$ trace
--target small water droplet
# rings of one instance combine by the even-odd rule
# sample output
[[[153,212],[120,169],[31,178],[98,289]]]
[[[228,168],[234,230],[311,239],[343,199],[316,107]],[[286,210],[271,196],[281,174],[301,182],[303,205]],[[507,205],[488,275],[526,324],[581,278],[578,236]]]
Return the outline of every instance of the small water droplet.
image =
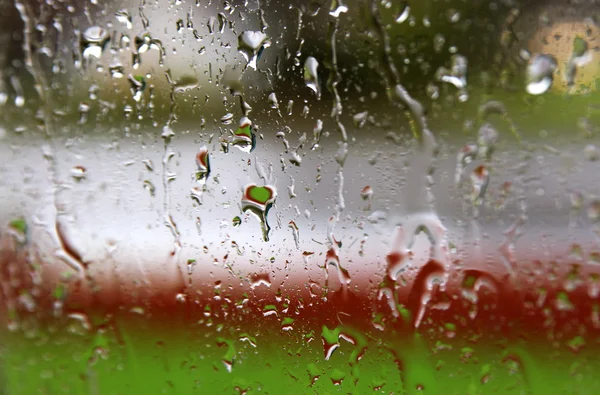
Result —
[[[221,117],[221,123],[225,124],[223,125],[228,125],[232,123],[233,118],[233,114],[232,113],[228,113]]]
[[[86,178],[87,174],[86,172],[86,168],[82,166],[74,166],[71,170],[71,175],[75,180],[79,181],[85,178]]]
[[[146,82],[144,77],[140,75],[134,76],[130,74],[128,78],[130,83],[130,88],[133,98],[136,102],[140,102],[144,91],[146,88]]]
[[[124,75],[124,67],[121,63],[115,62],[109,66],[109,72],[112,78],[119,79],[123,77]]]
[[[356,114],[353,117],[353,121],[356,127],[358,128],[362,128],[365,124],[368,118],[368,111],[364,111]]]
[[[367,200],[371,198],[372,198],[373,192],[373,188],[367,185],[361,191],[361,193],[360,193],[363,200]]]

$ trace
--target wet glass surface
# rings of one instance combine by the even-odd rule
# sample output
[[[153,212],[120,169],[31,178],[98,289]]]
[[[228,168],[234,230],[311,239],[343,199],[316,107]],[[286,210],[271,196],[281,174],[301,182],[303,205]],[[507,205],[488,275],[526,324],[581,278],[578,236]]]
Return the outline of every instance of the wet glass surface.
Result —
[[[600,6],[593,1],[272,1],[30,1],[0,2],[0,222],[0,394],[271,393],[593,394],[599,392],[597,351],[600,338],[600,193],[598,189],[600,114]]]

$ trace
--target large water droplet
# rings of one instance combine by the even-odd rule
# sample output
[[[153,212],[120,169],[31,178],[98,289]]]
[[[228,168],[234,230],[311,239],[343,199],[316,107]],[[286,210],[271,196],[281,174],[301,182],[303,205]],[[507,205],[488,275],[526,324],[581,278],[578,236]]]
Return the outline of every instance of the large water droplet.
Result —
[[[242,117],[239,122],[239,126],[235,132],[234,132],[229,144],[233,145],[239,149],[244,152],[249,153],[253,151],[256,145],[256,137],[254,133],[252,123],[250,119],[246,117]]]
[[[245,212],[249,211],[259,219],[261,226],[264,241],[268,241],[269,237],[270,227],[267,220],[268,213],[275,201],[277,193],[274,187],[270,186],[258,186],[254,184],[249,184],[244,189],[242,200],[242,210]]]
[[[551,86],[553,82],[553,74],[557,67],[557,61],[553,56],[545,54],[537,54],[530,61],[527,68],[527,81],[526,90],[529,94],[538,95],[545,93]]]
[[[144,76],[138,75],[134,76],[130,74],[128,78],[130,83],[130,89],[134,100],[137,102],[141,101],[142,95],[146,87],[146,82]]]
[[[334,17],[337,18],[339,17],[341,13],[345,13],[348,11],[348,7],[344,4],[343,4],[342,0],[332,0],[332,1],[329,14]]]
[[[128,10],[124,9],[119,9],[115,14],[116,20],[125,25],[127,29],[132,29],[132,16],[130,15]]]
[[[110,36],[106,30],[98,26],[93,26],[86,29],[82,35],[81,44],[82,55],[85,60],[89,59],[93,57],[97,59],[101,58],[103,51],[110,38]]]
[[[202,181],[203,184],[208,177],[210,173],[210,168],[208,148],[206,146],[202,146],[196,155],[196,166],[197,164],[196,179],[198,181]]]
[[[313,90],[317,96],[319,100],[321,95],[321,90],[317,71],[319,64],[317,60],[314,57],[310,56],[306,58],[304,65],[304,78],[306,86]]]
[[[246,67],[250,67],[256,70],[257,68],[257,61],[260,57],[263,50],[271,45],[267,35],[260,31],[245,31],[238,36],[238,50],[243,55],[247,62]]]

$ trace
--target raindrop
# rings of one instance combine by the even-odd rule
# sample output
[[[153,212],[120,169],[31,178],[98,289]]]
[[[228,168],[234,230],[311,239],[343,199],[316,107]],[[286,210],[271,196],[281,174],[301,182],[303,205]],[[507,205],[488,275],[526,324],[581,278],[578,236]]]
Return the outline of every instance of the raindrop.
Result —
[[[342,3],[342,0],[332,0],[331,6],[329,14],[330,15],[336,18],[338,18],[339,17],[341,13],[345,13],[348,11],[348,7]]]
[[[192,75],[184,75],[174,82],[174,90],[176,93],[179,92],[183,92],[188,91],[198,86],[199,83],[198,78]]]
[[[262,285],[268,288],[271,287],[271,281],[269,273],[255,273],[251,275],[250,276],[250,287],[253,289]]]
[[[133,98],[136,102],[140,102],[142,97],[143,92],[146,87],[146,82],[144,77],[140,75],[134,76],[130,74],[128,78],[130,83],[130,88]]]
[[[74,166],[71,170],[71,176],[77,181],[79,181],[85,178],[86,178],[87,172],[86,168],[82,166]]]
[[[410,8],[409,4],[405,1],[404,1],[401,6],[400,12],[399,12],[397,17],[395,18],[395,22],[399,24],[403,23],[404,22],[409,18],[410,12]]]
[[[110,38],[108,32],[104,29],[97,26],[93,26],[86,29],[82,36],[81,43],[82,55],[85,60],[92,58],[100,59],[105,48]]]
[[[246,117],[242,117],[239,122],[239,126],[233,135],[230,141],[230,144],[235,146],[239,149],[244,152],[249,153],[253,151],[256,145],[256,137],[254,133],[252,123],[250,119]]]
[[[244,188],[242,200],[242,210],[245,212],[249,211],[259,219],[261,226],[264,241],[269,241],[269,237],[270,227],[267,220],[268,213],[275,201],[277,195],[274,187],[270,186],[258,186],[254,184],[249,184]]]
[[[208,149],[206,146],[202,146],[196,155],[196,164],[197,168],[196,175],[196,181],[203,185],[208,177],[210,173],[210,166]]]
[[[538,95],[545,93],[551,86],[553,82],[553,74],[557,67],[556,59],[552,55],[542,54],[537,54],[530,61],[527,68],[527,81],[526,90],[529,94]]]
[[[367,184],[361,191],[361,193],[360,193],[363,200],[367,200],[372,198],[373,193],[373,189],[369,186]]]
[[[132,29],[132,18],[128,11],[125,9],[119,9],[115,14],[117,21],[125,25],[127,29]]]
[[[232,123],[233,118],[233,114],[232,113],[228,113],[221,117],[221,123],[225,124],[223,125],[228,125]]]
[[[245,31],[238,36],[238,51],[242,53],[247,62],[246,68],[250,67],[256,70],[257,68],[257,63],[263,50],[271,45],[267,35],[260,31]]]
[[[85,102],[81,102],[79,105],[78,109],[80,114],[79,124],[84,124],[87,122],[89,110],[90,110],[90,105]]]
[[[364,111],[356,114],[353,117],[353,121],[356,127],[358,128],[362,128],[365,124],[367,120],[368,116],[368,111]]]
[[[471,197],[474,204],[477,205],[481,204],[483,198],[485,194],[487,187],[489,183],[489,171],[485,165],[480,165],[474,169],[471,175],[472,189]]]
[[[456,23],[460,21],[461,15],[459,11],[451,8],[447,10],[446,14],[448,21],[452,23]]]
[[[449,70],[443,67],[439,68],[436,74],[438,80],[455,86],[459,90],[458,95],[459,101],[464,102],[469,99],[466,91],[468,63],[466,57],[459,55],[453,55],[451,59],[451,69]]]
[[[268,99],[270,106],[273,109],[279,109],[278,101],[276,96],[275,92],[273,92],[269,94]]]
[[[310,56],[306,58],[304,65],[304,80],[307,87],[314,91],[319,100],[321,95],[321,90],[317,71],[319,64],[317,60],[314,57]]]
[[[293,220],[289,222],[289,227],[292,231],[295,244],[296,248],[299,249],[299,229],[296,223]]]
[[[121,63],[115,62],[109,66],[109,72],[112,78],[119,79],[123,77],[124,75],[124,67]]]

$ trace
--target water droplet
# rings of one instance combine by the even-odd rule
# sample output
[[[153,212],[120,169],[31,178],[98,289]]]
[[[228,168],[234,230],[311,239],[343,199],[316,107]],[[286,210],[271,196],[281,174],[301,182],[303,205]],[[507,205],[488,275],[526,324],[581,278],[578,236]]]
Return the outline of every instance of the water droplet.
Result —
[[[79,105],[78,109],[80,114],[79,124],[85,124],[87,121],[90,108],[89,104],[85,102],[81,102]]]
[[[71,175],[75,180],[79,181],[85,178],[86,178],[87,173],[86,172],[86,168],[82,166],[74,166],[71,170]]]
[[[335,248],[332,247],[327,251],[325,264],[328,271],[330,266],[333,266],[336,270],[339,280],[342,286],[346,286],[351,283],[351,278],[347,269],[343,268],[340,262],[340,260]]]
[[[306,58],[304,65],[304,80],[307,87],[314,91],[319,100],[321,95],[321,90],[317,71],[319,64],[317,60],[314,57],[310,56]]]
[[[291,230],[292,230],[293,234],[293,236],[296,248],[299,249],[299,229],[295,222],[293,220],[291,221],[290,221],[288,225]]]
[[[92,57],[99,59],[101,58],[103,51],[110,38],[110,36],[106,30],[98,26],[92,26],[85,30],[82,36],[81,43],[82,55],[85,60],[89,59]]]
[[[255,273],[250,276],[250,285],[252,289],[254,289],[262,285],[268,288],[272,287],[271,286],[271,281],[269,273]]]
[[[553,82],[553,75],[557,67],[557,61],[552,55],[542,54],[537,54],[530,61],[527,68],[527,81],[526,90],[529,94],[538,95],[545,93],[551,86]]]
[[[332,1],[329,13],[332,17],[338,18],[341,13],[345,13],[349,10],[347,6],[343,4],[342,0],[332,0]]]
[[[426,264],[422,266],[414,282],[408,298],[408,308],[412,311],[413,323],[415,329],[419,327],[429,303],[433,296],[434,288],[439,287],[443,290],[446,280],[447,275],[445,270],[441,263],[434,259],[430,259]]]
[[[251,67],[256,70],[257,68],[257,60],[259,60],[263,50],[271,45],[267,35],[260,31],[245,31],[238,36],[238,51],[243,55],[247,62],[246,67]]]
[[[468,93],[466,92],[468,63],[466,57],[459,55],[453,55],[451,59],[451,67],[449,71],[443,67],[439,68],[436,74],[437,80],[448,83],[454,86],[458,89],[458,97],[459,101],[464,102],[468,99]]]
[[[119,9],[115,14],[117,21],[125,25],[127,29],[132,29],[132,18],[128,10],[124,9]]]
[[[201,196],[205,189],[205,185],[210,173],[210,167],[209,154],[207,146],[201,146],[196,156],[196,163],[197,169],[195,175],[195,179],[198,186],[193,187],[191,190],[192,198],[201,204]]]
[[[152,197],[156,196],[155,195],[155,187],[153,183],[149,180],[144,180],[143,184],[143,188],[149,192]]]
[[[192,75],[184,75],[175,81],[173,87],[175,92],[185,92],[190,90],[198,86],[199,82],[196,76]]]
[[[221,117],[221,123],[223,123],[225,125],[231,124],[233,119],[233,115],[232,113],[228,113]]]
[[[338,386],[341,385],[344,379],[346,374],[342,370],[335,368],[331,371],[330,375],[330,379],[334,385]]]
[[[409,2],[403,1],[400,7],[400,10],[397,17],[395,17],[395,23],[396,23],[400,24],[404,22],[409,18],[410,12],[410,7],[408,3]]]
[[[270,186],[258,186],[254,184],[249,184],[244,189],[242,200],[242,209],[244,212],[248,211],[255,215],[259,219],[261,226],[264,241],[269,241],[269,237],[270,227],[267,220],[268,213],[275,201],[277,196],[275,188]]]
[[[144,53],[151,49],[159,50],[159,65],[161,66],[164,64],[165,50],[161,41],[152,37],[150,34],[145,34],[141,36],[136,36],[134,42],[135,46],[135,50],[133,53],[133,65],[134,69],[138,68],[141,62],[140,54]]]
[[[451,8],[447,10],[446,14],[448,21],[452,23],[456,23],[460,21],[461,16],[460,11]]]
[[[372,198],[373,193],[373,189],[369,186],[365,186],[361,191],[361,193],[360,193],[363,200],[367,200],[371,198]]]
[[[478,165],[473,171],[471,175],[472,188],[471,197],[472,200],[475,205],[481,204],[489,183],[489,178],[490,176],[489,171],[485,165]]]
[[[356,127],[358,128],[362,128],[365,124],[368,118],[368,111],[364,111],[356,114],[353,117],[353,121]]]
[[[142,97],[143,92],[146,88],[146,82],[144,77],[139,75],[133,76],[130,74],[128,78],[130,84],[130,88],[133,98],[136,102],[140,102]]]
[[[248,153],[252,152],[256,145],[256,137],[254,132],[252,123],[250,119],[246,117],[242,117],[239,122],[239,126],[232,136],[230,140],[225,142],[226,144],[230,144],[236,147],[242,151]]]
[[[276,96],[275,92],[273,92],[269,94],[268,99],[270,106],[273,109],[279,109],[278,101]]]
[[[314,135],[313,145],[311,149],[313,150],[319,147],[319,144],[323,127],[323,123],[321,119],[318,119],[313,130],[313,137]]]
[[[121,63],[115,62],[109,66],[109,72],[112,78],[119,79],[123,77],[124,75],[124,67]]]

